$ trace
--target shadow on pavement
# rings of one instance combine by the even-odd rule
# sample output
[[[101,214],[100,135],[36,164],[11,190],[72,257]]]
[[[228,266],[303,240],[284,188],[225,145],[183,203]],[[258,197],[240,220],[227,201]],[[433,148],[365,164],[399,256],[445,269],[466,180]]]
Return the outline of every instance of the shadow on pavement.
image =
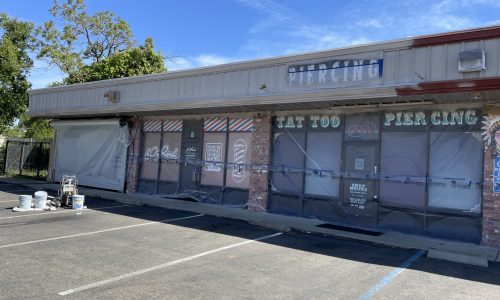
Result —
[[[415,254],[416,250],[389,247],[366,242],[292,231],[276,237],[260,241],[267,244],[334,257],[342,259],[370,264],[398,267],[411,256]],[[418,261],[409,267],[410,269],[478,282],[496,285],[500,285],[500,263],[491,262],[489,267],[485,268],[437,260],[421,257]],[[201,217],[170,222],[170,224],[213,233],[233,236],[245,239],[253,239],[277,232],[276,231],[252,225],[244,221],[205,215]],[[85,197],[85,205],[92,209],[103,207],[117,206],[116,208],[106,209],[108,213],[152,221],[161,221],[174,217],[195,215],[195,213],[171,210],[152,206],[134,206],[130,205],[124,206],[120,203],[99,198]],[[17,198],[18,190],[27,190],[34,191],[19,185],[1,183],[0,188],[0,201],[10,194],[10,198]],[[41,226],[54,222],[49,213],[35,222]],[[21,226],[27,222],[12,221],[11,223],[3,223],[0,229],[12,226]],[[47,191],[50,195],[55,196],[57,191]],[[2,203],[6,206],[13,206],[9,203]]]

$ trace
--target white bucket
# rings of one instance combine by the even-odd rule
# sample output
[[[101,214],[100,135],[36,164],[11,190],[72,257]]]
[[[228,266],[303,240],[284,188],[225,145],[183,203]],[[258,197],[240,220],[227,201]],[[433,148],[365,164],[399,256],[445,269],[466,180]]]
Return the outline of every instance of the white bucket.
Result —
[[[19,208],[26,209],[30,209],[32,204],[32,196],[30,195],[20,195],[18,196],[19,204]]]
[[[84,195],[73,195],[72,198],[72,208],[78,210],[79,210],[83,209],[84,205]]]
[[[36,191],[34,195],[34,202],[35,208],[46,208],[47,200],[47,192],[43,191]]]

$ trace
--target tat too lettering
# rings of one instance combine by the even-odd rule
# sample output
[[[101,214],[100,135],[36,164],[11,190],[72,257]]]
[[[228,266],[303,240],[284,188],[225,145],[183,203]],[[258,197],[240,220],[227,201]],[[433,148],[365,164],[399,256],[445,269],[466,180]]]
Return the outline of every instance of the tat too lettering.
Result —
[[[309,117],[310,121],[310,127],[314,129],[319,128],[329,128],[327,127],[338,128],[340,125],[340,117],[337,115],[312,115]],[[276,118],[276,126],[281,129],[283,128],[290,129],[300,129],[304,127],[305,117],[301,115],[290,115],[288,116],[281,116]]]

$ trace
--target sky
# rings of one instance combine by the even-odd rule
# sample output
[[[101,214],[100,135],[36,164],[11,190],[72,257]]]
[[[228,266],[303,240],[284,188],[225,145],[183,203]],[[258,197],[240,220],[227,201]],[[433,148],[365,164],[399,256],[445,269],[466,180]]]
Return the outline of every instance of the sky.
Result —
[[[179,70],[227,63],[238,61],[272,57],[397,39],[426,34],[445,32],[469,28],[500,25],[500,0],[429,0],[397,1],[390,0],[352,1],[322,0],[170,0],[86,0],[87,8],[90,13],[107,10],[111,11],[129,23],[138,44],[143,44],[146,37],[154,38],[155,47],[167,57],[166,64],[169,71]],[[48,12],[53,0],[0,0],[0,12],[41,25],[52,18]],[[59,70],[35,59],[35,67],[29,76],[34,88],[42,88],[52,82],[61,80],[64,76]]]

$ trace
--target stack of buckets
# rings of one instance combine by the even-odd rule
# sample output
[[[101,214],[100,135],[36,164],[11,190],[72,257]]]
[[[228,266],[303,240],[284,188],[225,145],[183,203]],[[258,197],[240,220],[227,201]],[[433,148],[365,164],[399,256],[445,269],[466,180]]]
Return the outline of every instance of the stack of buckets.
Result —
[[[34,206],[39,209],[43,209],[47,208],[47,198],[48,194],[44,191],[37,191],[34,195],[34,201],[31,195],[19,195],[18,199],[19,201],[19,208],[24,209],[31,209],[34,202]],[[82,210],[84,207],[84,195],[72,195],[72,208],[76,210]]]
[[[31,195],[19,195],[18,199],[19,201],[19,208],[26,209],[31,209],[34,201],[34,207],[38,209],[45,209],[47,206],[47,196],[48,196],[47,192],[43,191],[36,191],[34,195],[34,200]]]

